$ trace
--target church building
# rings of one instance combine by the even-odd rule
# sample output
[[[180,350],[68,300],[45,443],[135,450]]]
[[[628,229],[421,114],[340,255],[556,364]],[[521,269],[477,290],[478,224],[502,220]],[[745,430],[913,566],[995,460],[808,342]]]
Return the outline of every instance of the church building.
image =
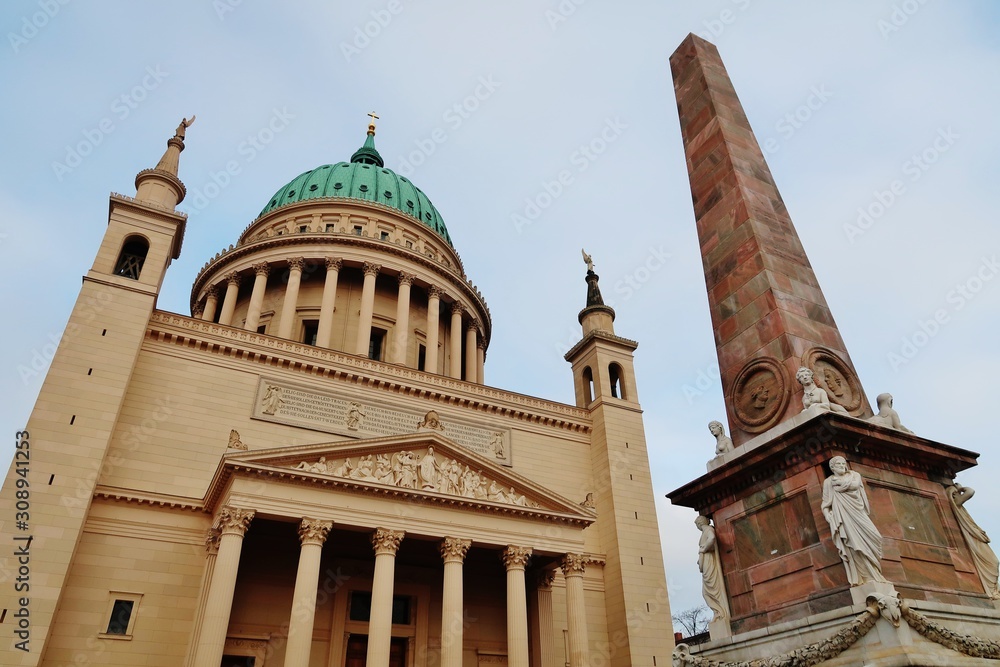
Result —
[[[665,576],[633,359],[637,343],[617,335],[590,261],[579,293],[553,296],[580,301],[581,340],[565,355],[577,401],[570,405],[490,387],[484,379],[493,322],[486,299],[470,278],[438,209],[416,185],[386,167],[376,148],[374,116],[362,146],[348,160],[307,170],[276,189],[252,223],[193,277],[189,314],[160,311],[156,301],[171,261],[181,254],[188,218],[175,208],[186,196],[178,167],[190,121],[182,121],[157,166],[137,174],[135,195],[110,194],[107,227],[3,484],[0,509],[6,571],[25,573],[24,587],[2,586],[2,665],[89,665],[223,667],[448,667],[667,666],[673,649]]]

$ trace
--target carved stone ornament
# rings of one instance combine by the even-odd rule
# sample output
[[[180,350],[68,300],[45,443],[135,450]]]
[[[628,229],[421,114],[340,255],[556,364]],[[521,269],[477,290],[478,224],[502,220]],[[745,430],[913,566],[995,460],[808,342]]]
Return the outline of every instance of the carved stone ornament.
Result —
[[[596,504],[593,492],[588,492],[584,500],[579,504],[583,507],[589,509],[596,509]]]
[[[252,265],[252,268],[257,276],[268,277],[270,270],[270,266],[268,262],[260,262]]]
[[[854,374],[843,360],[831,350],[821,347],[815,347],[807,351],[802,357],[802,365],[811,369],[814,374],[814,380],[817,385],[825,390],[831,403],[835,403],[843,407],[849,413],[856,416],[863,410],[863,398],[860,384]]]
[[[208,555],[216,555],[218,552],[219,542],[221,535],[219,530],[215,528],[211,528],[207,533],[205,543]]]
[[[230,433],[228,445],[228,449],[234,449],[248,451],[248,446],[241,441],[239,433],[233,428]]]
[[[365,276],[370,276],[377,277],[381,270],[381,265],[369,262],[365,262],[363,265],[363,272]]]
[[[270,415],[274,415],[284,402],[284,400],[281,395],[282,391],[281,387],[274,385],[268,385],[261,402],[263,414]]]
[[[288,259],[289,270],[291,271],[295,270],[302,271],[305,265],[305,261],[303,257],[294,257]]]
[[[199,304],[194,307],[192,311],[192,317],[195,319],[202,319],[204,312],[204,307]]]
[[[226,280],[228,285],[234,285],[237,287],[241,284],[241,277],[239,273],[235,270],[225,275]]]
[[[783,365],[771,358],[763,357],[748,362],[738,374],[733,386],[732,400],[733,412],[743,429],[748,432],[755,433],[762,432],[773,426],[784,412],[790,397],[787,373]]]
[[[547,569],[541,571],[536,574],[536,587],[541,590],[551,591],[555,576],[555,571],[551,569]]]
[[[211,298],[218,298],[218,289],[217,285],[210,285],[206,290],[205,295],[206,299]]]
[[[220,512],[217,521],[217,525],[222,535],[231,534],[235,534],[241,536],[245,535],[250,523],[256,514],[253,510],[248,510],[226,506]]]
[[[505,488],[503,484],[488,476],[484,472],[459,463],[456,459],[439,458],[431,446],[422,452],[406,450],[392,453],[378,453],[352,458],[328,460],[322,455],[317,461],[300,461],[293,469],[324,475],[409,489],[416,489],[490,502],[534,508],[540,507],[513,487]]]
[[[878,409],[878,413],[867,420],[868,422],[907,433],[913,433],[911,430],[902,425],[898,414],[893,407],[893,398],[891,394],[887,393],[878,394],[876,401]]]
[[[490,444],[491,449],[496,457],[501,460],[505,459],[505,441],[504,443],[505,436],[502,431],[498,431],[493,434]]]
[[[345,424],[349,430],[355,431],[360,429],[362,426],[366,415],[364,407],[360,404],[356,402],[352,402],[347,412],[345,420]]]
[[[560,568],[562,569],[564,576],[583,575],[590,558],[583,554],[578,554],[566,553],[560,561]]]
[[[713,420],[708,425],[710,432],[716,439],[716,445],[715,452],[717,456],[733,451],[734,447],[733,441],[725,433],[725,428],[723,424],[717,420]]]
[[[444,562],[463,562],[466,556],[468,550],[471,546],[471,540],[447,537],[440,543],[440,551]]]
[[[424,417],[417,425],[417,429],[428,429],[440,431],[446,430],[440,420],[438,413],[433,410],[431,410],[426,413]]]
[[[342,267],[342,259],[338,258],[327,257],[325,260],[325,264],[328,271],[334,271],[339,272]]]
[[[408,274],[404,272],[400,272],[398,277],[398,281],[400,286],[407,285],[412,285],[413,281],[415,280],[416,276],[412,274]]]
[[[428,298],[440,298],[444,292],[441,288],[435,285],[430,285],[428,288]]]
[[[532,548],[509,545],[501,552],[501,558],[507,570],[516,569],[524,569],[529,561],[532,552]]]
[[[371,539],[376,556],[386,554],[395,555],[402,540],[405,534],[404,531],[398,531],[382,528],[377,528],[373,534]]]
[[[298,532],[301,544],[317,544],[322,545],[326,540],[333,524],[331,521],[324,521],[308,518],[303,518],[300,524]]]

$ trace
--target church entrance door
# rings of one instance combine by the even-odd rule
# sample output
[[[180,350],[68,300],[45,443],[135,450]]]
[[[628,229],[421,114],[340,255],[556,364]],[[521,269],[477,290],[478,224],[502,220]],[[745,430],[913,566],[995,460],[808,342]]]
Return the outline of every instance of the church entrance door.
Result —
[[[351,634],[347,645],[345,667],[365,667],[367,656],[368,635]],[[406,667],[407,638],[399,637],[393,637],[391,641],[390,650],[389,667]]]

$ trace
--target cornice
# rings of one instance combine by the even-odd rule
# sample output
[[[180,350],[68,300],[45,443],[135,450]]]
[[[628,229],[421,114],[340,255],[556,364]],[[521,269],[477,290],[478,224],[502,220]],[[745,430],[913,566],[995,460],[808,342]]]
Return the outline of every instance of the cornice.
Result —
[[[114,502],[121,502],[183,510],[201,513],[207,513],[203,500],[135,490],[99,485],[95,488],[94,497]]]
[[[519,394],[353,355],[213,323],[163,311],[155,311],[150,317],[147,334],[151,339],[264,366],[270,369],[277,367],[311,376],[330,377],[376,389],[435,401],[443,405],[460,407],[578,433],[588,433],[592,430],[590,412],[582,408]]]
[[[600,330],[593,330],[587,334],[563,356],[565,360],[569,361],[589,342],[593,340],[600,340],[612,343],[626,348],[630,351],[634,351],[638,347],[638,343],[630,339],[624,338],[608,332]]]
[[[173,223],[177,225],[177,232],[174,237],[171,254],[173,259],[179,258],[186,228],[187,217],[186,213],[144,201],[140,201],[132,197],[113,192],[109,195],[109,218],[117,205],[155,218],[163,222]]]

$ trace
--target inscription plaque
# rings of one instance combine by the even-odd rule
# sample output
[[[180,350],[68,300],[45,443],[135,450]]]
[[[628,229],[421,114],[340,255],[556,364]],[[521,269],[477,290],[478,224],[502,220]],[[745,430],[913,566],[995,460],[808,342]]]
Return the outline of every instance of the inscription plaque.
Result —
[[[335,392],[323,392],[289,383],[260,378],[251,418],[352,437],[364,438],[408,434],[425,429],[426,414],[391,408],[376,401],[359,400],[356,396],[341,395]],[[454,420],[442,414],[439,427],[434,430],[466,448],[501,465],[511,466],[510,430],[485,424],[479,425]]]

